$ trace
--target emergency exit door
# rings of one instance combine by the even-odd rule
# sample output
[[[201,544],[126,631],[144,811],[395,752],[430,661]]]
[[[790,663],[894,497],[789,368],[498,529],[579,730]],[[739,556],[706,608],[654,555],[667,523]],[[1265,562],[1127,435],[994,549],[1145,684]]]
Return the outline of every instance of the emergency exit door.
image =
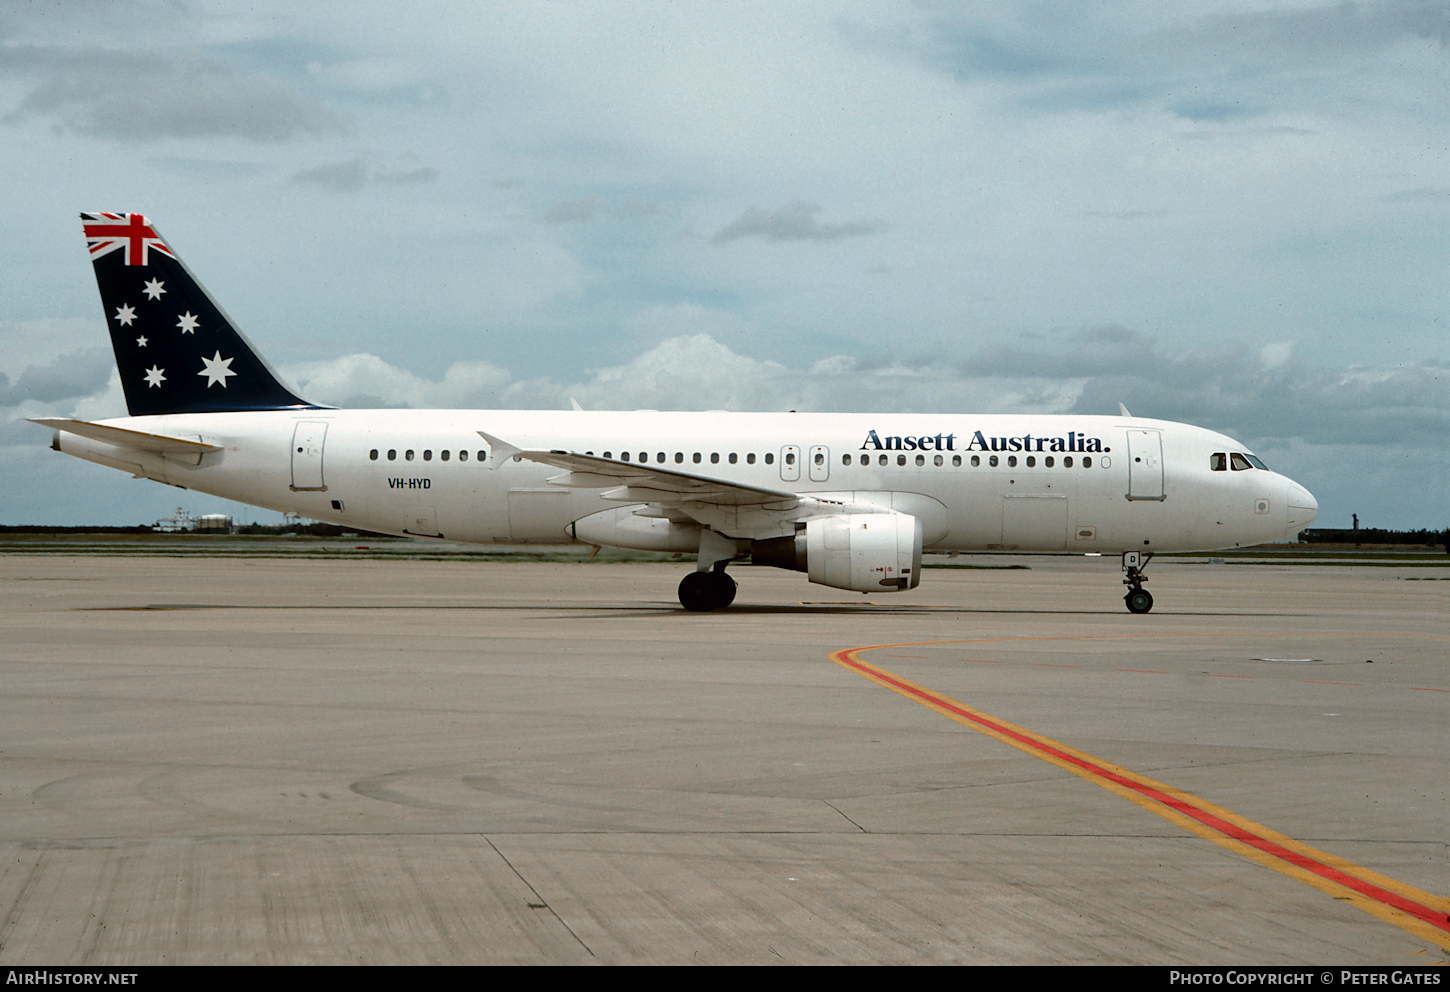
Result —
[[[810,480],[814,482],[828,482],[830,469],[829,460],[829,451],[828,447],[820,445],[810,447],[808,454],[808,472]]]

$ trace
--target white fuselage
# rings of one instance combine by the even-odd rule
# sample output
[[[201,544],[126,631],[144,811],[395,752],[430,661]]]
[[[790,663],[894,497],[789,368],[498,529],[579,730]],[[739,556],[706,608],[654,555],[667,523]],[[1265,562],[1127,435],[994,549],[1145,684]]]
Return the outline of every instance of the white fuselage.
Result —
[[[571,524],[600,513],[621,513],[620,497],[605,498],[610,488],[551,485],[564,474],[557,468],[513,457],[496,466],[480,430],[519,447],[588,454],[738,484],[893,509],[921,519],[925,548],[936,551],[1065,553],[1210,550],[1289,540],[1313,519],[1317,507],[1309,493],[1283,475],[1260,468],[1214,470],[1213,455],[1248,450],[1226,436],[1185,424],[1126,417],[857,414],[372,410],[293,410],[120,418],[102,423],[149,434],[196,440],[221,448],[201,455],[154,453],[59,433],[59,450],[165,483],[357,529],[479,543],[564,544],[580,540]],[[655,530],[617,527],[609,544],[658,550],[696,550],[671,544]],[[765,539],[774,533],[732,533],[728,524],[714,529],[734,539]]]

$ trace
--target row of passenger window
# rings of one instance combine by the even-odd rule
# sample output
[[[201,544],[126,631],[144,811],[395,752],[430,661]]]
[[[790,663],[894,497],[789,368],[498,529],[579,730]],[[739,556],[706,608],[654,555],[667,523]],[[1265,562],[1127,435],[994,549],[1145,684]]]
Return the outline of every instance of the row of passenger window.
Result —
[[[741,456],[737,453],[731,452],[723,457],[730,464],[739,464]],[[796,455],[792,452],[788,452],[783,455],[784,465],[795,465]],[[719,464],[722,459],[721,453],[716,452],[708,454],[708,463]],[[706,458],[699,451],[692,454],[692,464],[702,464]],[[747,453],[744,457],[744,464],[756,464],[758,456],[754,453]],[[765,453],[762,460],[765,465],[774,465],[775,457],[774,453]],[[673,456],[674,464],[683,464],[685,460],[685,453],[676,451]],[[629,451],[620,451],[618,461],[630,462],[633,456]],[[655,459],[656,463],[665,464],[669,456],[664,452],[658,452]],[[639,452],[637,458],[638,463],[648,463],[650,459],[648,452]],[[611,451],[603,451],[602,458],[614,460],[614,456]],[[586,455],[593,456],[594,452],[590,451]]]
[[[458,450],[456,459],[461,462],[468,462],[470,455],[468,450]],[[403,461],[414,461],[416,453],[414,449],[406,449],[403,453]],[[451,460],[452,452],[446,449],[438,452],[439,460],[446,462]],[[433,460],[434,452],[430,449],[424,449],[422,453],[422,460],[426,462]],[[395,461],[398,457],[398,449],[389,449],[386,453],[386,460]],[[476,455],[476,460],[481,463],[486,461],[487,455],[487,450],[477,450]],[[372,449],[369,454],[370,460],[376,461],[380,459],[380,449]]]
[[[993,454],[985,458],[987,467],[998,467],[1004,463],[999,455]],[[1027,468],[1038,467],[1036,455],[1027,455],[1020,462]],[[438,459],[446,463],[455,457],[452,451],[444,449],[437,452]],[[794,452],[787,452],[782,456],[785,466],[793,466],[798,458]],[[873,456],[862,452],[855,462],[863,467],[871,464]],[[885,468],[891,464],[891,456],[883,453],[876,456],[878,465]],[[414,461],[418,456],[416,449],[404,449],[401,460]],[[1019,466],[1018,455],[1006,455],[1005,466],[1012,469]],[[740,454],[731,452],[723,456],[726,463],[734,465],[740,462]],[[967,462],[972,468],[983,465],[983,456],[972,454]],[[1251,467],[1236,452],[1233,456],[1235,469]],[[1057,465],[1054,456],[1049,455],[1042,458],[1042,467],[1052,468]],[[385,457],[387,461],[396,461],[400,457],[398,449],[387,449]],[[421,451],[421,461],[432,462],[435,454],[431,448]],[[945,455],[937,454],[932,457],[932,465],[939,467],[946,465]],[[896,454],[894,463],[901,468],[908,464],[908,455]],[[952,467],[962,467],[965,457],[956,453],[950,460]],[[457,450],[456,461],[467,462],[470,458],[469,450]],[[708,464],[719,464],[723,458],[719,452],[708,454]],[[1223,470],[1223,454],[1215,454],[1213,464],[1215,470]],[[378,461],[384,457],[380,449],[370,449],[369,460]],[[692,464],[703,464],[706,457],[698,451],[691,455]],[[1079,460],[1082,468],[1092,468],[1093,457],[1085,455]],[[926,455],[916,454],[913,463],[919,467],[926,467]],[[1074,468],[1074,457],[1062,456],[1062,468]],[[760,460],[766,465],[774,465],[774,453],[765,453]],[[682,464],[686,461],[684,452],[674,452],[673,459],[674,464]],[[817,466],[824,466],[825,453],[814,452],[814,461]],[[480,449],[475,452],[476,462],[483,463],[487,458],[487,451]],[[744,464],[757,464],[756,453],[745,453]],[[643,464],[650,462],[649,452],[638,452],[637,461]],[[853,465],[853,455],[843,454],[841,462],[844,467]],[[635,459],[630,452],[621,451],[619,461],[630,462]],[[666,463],[669,455],[659,451],[654,460],[660,464]],[[602,453],[604,459],[615,459],[611,450]],[[590,450],[586,455],[594,456]]]
[[[997,454],[986,456],[986,466],[998,467],[1004,463],[1007,468],[1019,467],[1019,458],[1015,455],[1005,456],[1005,460],[1000,460]],[[1039,463],[1035,455],[1027,455],[1020,463],[1027,468],[1037,467]],[[983,457],[975,454],[970,456],[968,463],[971,467],[980,467],[983,463]],[[1057,465],[1054,456],[1048,455],[1041,460],[1042,467],[1052,468]],[[952,455],[950,462],[953,467],[961,467],[965,461],[962,455]],[[1074,457],[1069,455],[1061,458],[1062,467],[1074,468]],[[944,455],[938,454],[932,457],[933,466],[942,466],[946,463]],[[907,455],[898,453],[895,460],[897,466],[907,466]],[[862,453],[859,457],[859,465],[866,466],[871,463],[871,455]],[[1081,467],[1090,468],[1093,464],[1092,456],[1083,456],[1080,461]],[[915,466],[926,466],[926,456],[918,453],[915,457]],[[880,454],[877,461],[880,466],[888,466],[890,455]],[[852,465],[852,455],[842,455],[842,465],[847,466]],[[1103,466],[1107,468],[1108,460],[1103,459]],[[817,464],[822,464],[819,455]]]
[[[794,466],[798,456],[793,452],[787,452],[782,455],[783,465]],[[879,466],[885,467],[891,465],[891,456],[879,453],[876,460]],[[826,455],[819,451],[812,453],[815,466],[824,466]],[[1005,457],[1005,467],[1019,467],[1019,460],[1016,455],[1009,455]],[[872,455],[863,453],[857,456],[859,466],[871,465]],[[1037,467],[1039,461],[1033,454],[1022,459],[1026,467]],[[999,467],[999,455],[987,455],[986,464],[990,467]],[[739,464],[740,454],[732,452],[723,457],[730,464]],[[978,467],[984,462],[981,455],[971,455],[968,462],[973,467]],[[896,454],[895,465],[905,467],[908,463],[908,455]],[[926,456],[918,453],[914,458],[914,464],[919,467],[927,466]],[[666,452],[656,452],[655,463],[665,464],[669,457]],[[718,452],[707,455],[710,464],[719,464],[723,456]],[[951,456],[951,465],[958,468],[964,464],[963,455]],[[674,452],[673,459],[674,464],[682,464],[686,461],[684,452]],[[701,452],[694,452],[691,457],[692,464],[703,464],[704,458]],[[946,465],[945,456],[938,454],[931,459],[934,466]],[[853,456],[848,453],[841,456],[841,465],[848,466],[853,465]],[[636,459],[640,463],[647,463],[651,460],[648,452],[639,452]],[[756,464],[756,453],[748,453],[743,456],[745,464]],[[1045,456],[1042,462],[1043,467],[1055,467],[1054,456]],[[1090,468],[1094,462],[1090,455],[1081,458],[1081,467]],[[774,455],[766,452],[762,459],[765,465],[774,465]],[[1073,456],[1063,456],[1062,467],[1074,467]],[[630,462],[633,457],[631,452],[620,452],[619,461]],[[612,460],[614,456],[611,451],[605,451],[601,457]],[[593,451],[584,453],[592,456]]]

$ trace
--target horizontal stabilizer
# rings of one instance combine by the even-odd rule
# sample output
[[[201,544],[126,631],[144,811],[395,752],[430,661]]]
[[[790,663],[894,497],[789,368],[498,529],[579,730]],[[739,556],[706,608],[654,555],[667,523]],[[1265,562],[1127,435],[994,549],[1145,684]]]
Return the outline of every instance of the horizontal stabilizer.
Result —
[[[222,450],[221,446],[209,444],[203,442],[131,430],[102,424],[70,419],[32,418],[30,422],[120,447],[163,454],[180,454],[199,455],[209,452]]]

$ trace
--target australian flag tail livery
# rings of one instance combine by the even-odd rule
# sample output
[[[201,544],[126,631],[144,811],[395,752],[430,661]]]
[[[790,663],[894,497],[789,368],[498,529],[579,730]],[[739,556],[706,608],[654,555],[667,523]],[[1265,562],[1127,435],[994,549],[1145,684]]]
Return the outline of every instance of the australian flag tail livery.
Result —
[[[137,213],[82,213],[83,226],[97,281],[129,412],[133,416],[188,413],[316,408],[289,390],[198,282],[147,218]]]

